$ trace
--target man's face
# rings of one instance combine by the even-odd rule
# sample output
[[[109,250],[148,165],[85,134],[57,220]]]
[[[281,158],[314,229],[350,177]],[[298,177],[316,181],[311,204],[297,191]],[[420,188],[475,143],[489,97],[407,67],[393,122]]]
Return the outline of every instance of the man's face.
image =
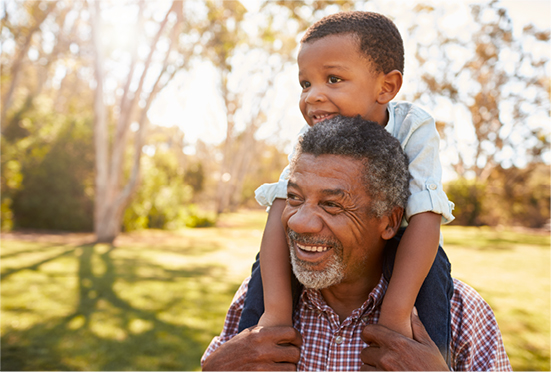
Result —
[[[349,157],[336,155],[322,155],[317,157],[310,154],[302,154],[295,164],[289,181],[287,204],[282,216],[282,221],[287,233],[293,268],[296,276],[306,287],[322,289],[344,282],[353,282],[357,280],[379,280],[381,273],[381,254],[385,241],[380,237],[386,225],[384,219],[376,219],[369,214],[371,199],[367,194],[362,181],[362,162]]]
[[[338,34],[324,37],[301,45],[297,60],[299,69],[299,80],[302,90],[299,106],[304,118],[310,126],[338,115],[353,117],[359,115],[366,120],[379,121],[379,108],[378,99],[384,79],[384,73],[374,73],[372,66],[360,52],[358,40],[349,34]]]

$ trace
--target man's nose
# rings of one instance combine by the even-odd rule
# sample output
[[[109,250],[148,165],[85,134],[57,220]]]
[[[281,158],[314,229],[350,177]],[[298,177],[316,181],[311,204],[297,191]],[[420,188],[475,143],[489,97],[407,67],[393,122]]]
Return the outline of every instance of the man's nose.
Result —
[[[307,234],[305,233],[320,233],[323,228],[323,222],[315,209],[317,208],[313,206],[303,205],[288,219],[287,226],[297,233]]]
[[[323,87],[321,87],[317,85],[316,86],[312,85],[308,90],[306,98],[306,103],[311,104],[316,103],[323,102],[327,100]]]

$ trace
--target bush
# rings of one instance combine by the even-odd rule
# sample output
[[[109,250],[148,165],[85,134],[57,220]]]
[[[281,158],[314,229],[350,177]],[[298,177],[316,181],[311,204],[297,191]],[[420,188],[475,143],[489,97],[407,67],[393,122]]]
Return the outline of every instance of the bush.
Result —
[[[215,216],[207,213],[200,212],[198,208],[191,203],[194,192],[194,186],[185,183],[185,177],[179,169],[175,152],[158,150],[153,156],[145,156],[142,162],[142,181],[131,203],[124,213],[123,230],[128,231],[152,228],[173,230],[186,227],[206,227],[213,226],[216,221]],[[195,186],[199,187],[201,182],[196,182]],[[202,170],[195,173],[201,174]]]
[[[456,218],[453,223],[459,225],[474,226],[487,225],[491,226],[504,225],[513,225],[534,228],[541,228],[548,224],[550,217],[550,199],[551,195],[550,178],[550,169],[548,165],[542,164],[531,164],[526,168],[521,169],[512,167],[506,169],[499,167],[495,169],[485,183],[478,183],[474,180],[458,179],[446,185],[446,191],[449,199],[455,203],[455,209],[453,213]]]
[[[32,149],[36,154],[27,163],[22,165],[22,182],[20,190],[14,193],[12,208],[13,214],[14,228],[30,228],[75,231],[93,231],[93,174],[94,168],[92,138],[92,133],[89,123],[79,123],[68,123],[51,146],[43,144]]]
[[[455,217],[454,224],[469,226],[479,226],[484,224],[484,209],[483,200],[486,188],[485,185],[478,184],[474,181],[472,181],[462,178],[446,185],[446,191],[449,200],[455,204],[455,208],[453,214]]]
[[[186,208],[186,214],[184,220],[186,227],[196,228],[199,227],[213,227],[216,223],[216,216],[214,213],[200,212],[197,207],[193,203]]]

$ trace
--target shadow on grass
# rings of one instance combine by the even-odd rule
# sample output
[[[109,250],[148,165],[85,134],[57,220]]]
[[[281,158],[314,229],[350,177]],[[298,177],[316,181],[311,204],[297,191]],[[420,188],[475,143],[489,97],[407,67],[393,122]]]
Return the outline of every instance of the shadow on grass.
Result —
[[[5,280],[10,276],[16,273],[20,272],[24,270],[38,270],[42,265],[55,260],[62,257],[74,252],[74,247],[54,256],[52,256],[43,260],[24,267],[21,267],[13,269],[9,269],[0,275],[0,280]],[[32,251],[28,252],[31,253]]]
[[[52,244],[47,244],[43,245],[38,248],[37,248],[22,250],[17,251],[0,255],[0,259],[5,259],[27,254],[32,253],[37,253],[42,252],[50,248],[64,246],[59,244],[54,243]]]
[[[78,282],[74,312],[65,317],[51,318],[25,329],[5,328],[1,338],[1,370],[194,370],[200,368],[200,358],[213,335],[204,329],[212,328],[198,322],[192,326],[190,322],[176,321],[166,315],[166,311],[186,307],[189,313],[205,318],[207,325],[224,316],[226,304],[220,304],[220,292],[214,294],[207,283],[193,278],[206,277],[222,283],[224,271],[220,266],[208,265],[182,270],[168,269],[145,260],[133,259],[113,259],[112,254],[117,248],[111,246],[103,253],[98,252],[97,246],[88,243],[39,262],[3,273],[2,280],[26,269],[38,270],[41,265],[74,252],[78,252]],[[177,282],[186,278],[193,279],[194,296],[184,290],[166,295],[169,300],[162,303],[155,303],[155,296],[142,296],[142,300],[152,300],[150,306],[139,306],[124,298],[125,293],[115,290],[116,283],[131,283],[135,288],[149,281],[162,282]],[[222,295],[231,298],[236,287],[230,285],[222,290]],[[137,268],[156,272],[154,276],[139,276]],[[3,298],[3,303],[10,302],[9,298]],[[102,265],[101,273],[96,269]]]
[[[550,353],[549,349],[542,348],[537,341],[533,340],[529,335],[537,334],[541,332],[541,326],[532,321],[532,315],[528,312],[517,308],[516,313],[515,331],[508,330],[507,333],[509,336],[509,343],[516,346],[514,349],[508,351],[512,360],[513,371],[549,371],[551,367],[550,358]],[[507,324],[505,328],[507,331]],[[506,343],[506,350],[508,345]]]

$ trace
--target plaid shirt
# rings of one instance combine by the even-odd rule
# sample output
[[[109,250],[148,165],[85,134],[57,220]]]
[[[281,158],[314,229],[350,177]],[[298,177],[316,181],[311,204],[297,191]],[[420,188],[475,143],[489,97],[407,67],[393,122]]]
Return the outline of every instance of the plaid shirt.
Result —
[[[308,289],[303,291],[298,308],[294,315],[294,327],[301,333],[303,342],[300,359],[298,366],[298,371],[316,370],[320,371],[359,370],[362,365],[359,352],[368,345],[361,340],[360,335],[365,325],[378,323],[381,302],[388,283],[382,277],[379,283],[370,294],[365,303],[340,324],[338,316],[325,302],[319,291]],[[475,290],[454,278],[454,292],[451,302],[451,323],[452,339],[451,343],[452,369],[458,371],[478,371],[483,370],[508,371],[512,370],[509,360],[504,348],[500,332],[492,310]],[[222,334],[214,338],[202,357],[202,361],[221,345],[237,334],[239,320],[243,306],[248,283],[248,278],[243,283],[236,294],[228,311]]]

